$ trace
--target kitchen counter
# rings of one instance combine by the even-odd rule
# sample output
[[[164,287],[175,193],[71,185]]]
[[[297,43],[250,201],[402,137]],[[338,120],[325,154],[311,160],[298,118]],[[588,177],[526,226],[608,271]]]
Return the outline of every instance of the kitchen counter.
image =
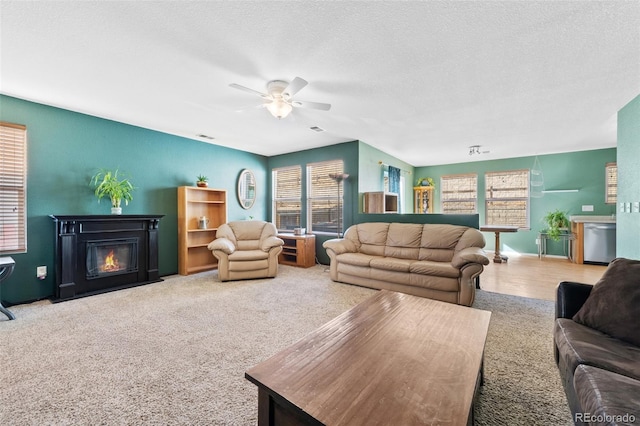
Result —
[[[601,215],[576,215],[574,216],[570,216],[569,220],[572,222],[581,223],[616,223],[616,217],[611,215],[605,215],[607,216]]]

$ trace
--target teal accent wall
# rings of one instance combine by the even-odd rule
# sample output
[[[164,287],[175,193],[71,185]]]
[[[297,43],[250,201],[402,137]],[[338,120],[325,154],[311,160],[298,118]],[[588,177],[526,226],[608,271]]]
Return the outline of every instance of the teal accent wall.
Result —
[[[617,164],[618,168],[618,204],[640,202],[640,94],[619,111],[618,116]],[[620,212],[618,207],[617,226],[616,253],[618,257],[624,257],[632,259],[640,259],[640,213],[630,213]]]
[[[177,186],[194,185],[197,174],[208,175],[210,187],[227,190],[229,220],[245,219],[249,214],[258,219],[266,219],[269,194],[266,157],[95,117],[2,95],[0,99],[0,120],[26,125],[28,134],[27,231],[27,254],[10,254],[16,262],[15,272],[2,286],[0,298],[8,305],[45,298],[54,295],[54,224],[49,215],[110,214],[110,202],[104,200],[99,204],[88,184],[91,176],[100,168],[117,168],[128,173],[136,188],[133,201],[122,209],[125,214],[164,214],[159,231],[159,267],[161,275],[177,274]],[[259,197],[251,210],[242,210],[236,196],[236,185],[240,170],[250,168],[256,176]],[[36,278],[36,266],[47,265],[48,277],[41,281]]]
[[[402,198],[402,213],[413,213],[413,186],[415,183],[415,178],[414,167],[363,142],[359,142],[359,163],[358,167],[359,171],[359,179],[358,184],[359,200],[358,211],[363,212],[363,193],[366,192],[384,191],[384,171],[390,166],[396,167],[401,169],[401,174],[405,179],[405,186]]]
[[[578,193],[548,193],[540,198],[532,198],[530,205],[530,230],[521,230],[516,233],[501,233],[501,251],[513,250],[520,253],[537,254],[536,240],[538,232],[546,228],[542,220],[547,212],[557,209],[565,211],[570,215],[609,215],[615,213],[615,206],[604,204],[605,188],[605,163],[616,161],[616,148],[605,149],[546,155],[538,156],[544,178],[546,190],[579,189]],[[440,212],[440,177],[449,174],[478,173],[478,210],[481,226],[485,223],[484,205],[485,200],[484,172],[508,170],[531,169],[536,156],[507,159],[464,163],[416,168],[416,175],[432,177],[435,181],[434,212]],[[547,245],[547,254],[566,255],[563,244],[549,241]],[[495,238],[493,233],[484,233],[487,244],[486,249],[491,251],[495,249]],[[594,212],[582,212],[582,205],[594,205]]]

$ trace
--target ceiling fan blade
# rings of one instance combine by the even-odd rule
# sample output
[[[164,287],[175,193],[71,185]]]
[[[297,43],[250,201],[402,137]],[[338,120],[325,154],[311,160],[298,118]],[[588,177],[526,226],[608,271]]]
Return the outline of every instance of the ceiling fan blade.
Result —
[[[292,97],[309,83],[307,81],[299,77],[295,77],[293,81],[286,87],[282,93],[282,96],[288,99]]]
[[[269,95],[252,89],[248,88],[244,86],[233,83],[228,85],[231,87],[240,90],[257,95],[264,98],[269,98]]]
[[[303,101],[293,101],[292,104],[293,106],[298,107],[314,109],[322,110],[326,111],[330,110],[331,106],[330,104],[324,103],[313,102]]]

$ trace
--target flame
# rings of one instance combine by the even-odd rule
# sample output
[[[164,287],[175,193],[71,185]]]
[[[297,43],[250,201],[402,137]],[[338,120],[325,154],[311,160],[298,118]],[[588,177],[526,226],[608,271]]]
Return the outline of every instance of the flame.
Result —
[[[120,269],[119,267],[118,260],[115,256],[113,251],[112,249],[106,257],[105,256],[104,264],[101,271],[105,272],[116,271]]]

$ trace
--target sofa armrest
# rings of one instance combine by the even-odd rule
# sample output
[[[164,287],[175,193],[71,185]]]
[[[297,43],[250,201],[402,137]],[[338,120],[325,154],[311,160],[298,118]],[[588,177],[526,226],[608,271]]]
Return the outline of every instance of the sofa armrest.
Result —
[[[264,239],[261,243],[261,249],[266,252],[275,247],[281,246],[284,245],[284,241],[281,239],[277,237],[272,236]]]
[[[352,241],[347,239],[342,239],[336,238],[328,240],[323,243],[323,247],[327,250],[333,251],[336,255],[349,252],[357,252],[356,244]]]
[[[212,251],[217,250],[221,251],[227,254],[227,255],[231,254],[235,251],[235,247],[233,243],[229,239],[225,238],[218,238],[208,244],[207,248]]]
[[[587,299],[591,292],[593,285],[574,282],[570,282],[562,281],[557,287],[555,318],[567,318],[571,319],[579,310]]]
[[[485,252],[482,248],[476,247],[467,247],[455,253],[451,261],[452,266],[459,269],[463,266],[470,263],[476,263],[484,265],[488,265],[490,261]]]

